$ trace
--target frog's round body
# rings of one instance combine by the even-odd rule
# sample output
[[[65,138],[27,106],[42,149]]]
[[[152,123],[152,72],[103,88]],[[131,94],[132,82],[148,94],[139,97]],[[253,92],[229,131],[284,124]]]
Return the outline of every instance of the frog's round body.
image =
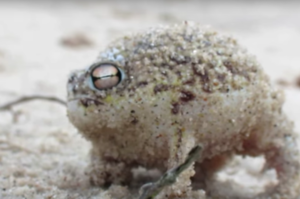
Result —
[[[294,161],[295,167],[300,167],[297,161],[298,155],[296,148],[286,152],[280,148],[295,142],[292,125],[281,111],[283,100],[283,95],[271,86],[267,77],[254,57],[250,55],[232,38],[193,24],[185,23],[180,25],[154,28],[147,31],[121,38],[112,43],[101,52],[95,63],[101,63],[114,64],[123,71],[126,76],[119,84],[112,88],[103,90],[91,89],[91,67],[73,73],[70,77],[68,85],[68,115],[70,120],[93,145],[91,166],[94,183],[102,185],[106,183],[123,183],[130,178],[130,169],[139,165],[149,168],[157,168],[163,171],[182,162],[193,145],[201,143],[204,149],[198,165],[209,159],[231,152],[253,155],[263,154],[267,157],[266,151],[273,149],[292,156],[289,161]],[[284,158],[280,157],[281,167],[280,172],[289,173],[290,167],[285,171],[286,164]],[[188,181],[194,172],[190,170],[186,177],[186,183],[182,183],[180,187],[188,186]],[[298,192],[294,190],[287,193],[288,198],[293,199]],[[298,173],[292,172],[295,179],[300,179]],[[282,191],[279,184],[276,189]]]

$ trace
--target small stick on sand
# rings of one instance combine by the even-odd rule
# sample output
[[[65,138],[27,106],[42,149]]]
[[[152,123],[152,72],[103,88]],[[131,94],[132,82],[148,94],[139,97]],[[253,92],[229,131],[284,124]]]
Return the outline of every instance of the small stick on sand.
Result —
[[[51,96],[44,96],[34,95],[32,96],[24,96],[14,101],[12,101],[2,106],[0,106],[0,111],[6,110],[10,110],[13,106],[26,102],[34,100],[42,100],[54,102],[58,103],[62,105],[66,106],[66,102],[58,98]]]
[[[176,182],[176,178],[193,163],[197,160],[202,149],[201,145],[196,145],[189,153],[187,157],[184,162],[180,165],[167,171],[157,182],[152,183],[148,183],[142,186],[140,190],[142,194],[139,198],[140,199],[152,199],[156,197],[163,189],[163,188],[172,184]]]

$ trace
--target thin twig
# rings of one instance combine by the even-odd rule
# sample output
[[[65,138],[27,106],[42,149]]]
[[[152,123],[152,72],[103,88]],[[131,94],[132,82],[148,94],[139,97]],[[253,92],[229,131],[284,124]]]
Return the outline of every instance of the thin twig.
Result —
[[[158,195],[163,189],[164,187],[169,186],[176,182],[177,177],[185,170],[194,162],[196,161],[202,149],[201,145],[197,145],[190,151],[187,157],[184,162],[180,165],[167,171],[157,182],[152,183],[148,183],[144,185],[141,187],[141,191],[142,195],[138,198],[141,199],[152,199]]]
[[[60,104],[66,106],[66,102],[58,98],[51,96],[46,96],[34,95],[32,96],[24,96],[14,101],[8,103],[2,106],[0,106],[0,111],[3,110],[8,110],[12,108],[13,106],[26,102],[34,100],[42,100],[55,102]]]

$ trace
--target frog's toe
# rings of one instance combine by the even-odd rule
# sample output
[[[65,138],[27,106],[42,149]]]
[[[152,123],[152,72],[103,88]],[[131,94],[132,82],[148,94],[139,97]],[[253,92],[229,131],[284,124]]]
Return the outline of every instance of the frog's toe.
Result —
[[[96,161],[92,161],[92,163],[89,167],[87,172],[90,177],[90,184],[93,186],[105,187],[109,187],[112,184],[126,185],[130,184],[130,183],[132,179],[132,167],[129,166],[122,162],[99,159],[99,160]]]

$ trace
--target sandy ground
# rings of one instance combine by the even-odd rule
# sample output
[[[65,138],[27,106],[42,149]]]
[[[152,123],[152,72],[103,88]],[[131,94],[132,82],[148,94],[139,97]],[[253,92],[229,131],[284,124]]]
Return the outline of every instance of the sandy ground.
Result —
[[[284,109],[294,122],[296,130],[300,133],[300,79],[300,58],[299,54],[300,38],[300,3],[294,2],[270,3],[248,2],[224,2],[204,3],[184,1],[172,3],[168,1],[162,2],[120,2],[74,2],[54,3],[20,2],[10,3],[0,1],[0,105],[23,95],[30,95],[34,94],[53,95],[65,99],[66,93],[65,87],[67,78],[70,71],[84,67],[91,63],[97,55],[98,50],[114,38],[125,33],[136,31],[159,24],[167,24],[190,20],[211,25],[217,29],[235,35],[248,50],[257,56],[274,84],[283,88],[286,94],[286,103]],[[114,187],[109,191],[90,187],[88,177],[83,173],[88,163],[88,153],[90,146],[76,131],[67,120],[65,108],[57,104],[46,102],[32,102],[15,107],[12,112],[0,112],[0,198],[117,198],[113,195],[120,188]]]

